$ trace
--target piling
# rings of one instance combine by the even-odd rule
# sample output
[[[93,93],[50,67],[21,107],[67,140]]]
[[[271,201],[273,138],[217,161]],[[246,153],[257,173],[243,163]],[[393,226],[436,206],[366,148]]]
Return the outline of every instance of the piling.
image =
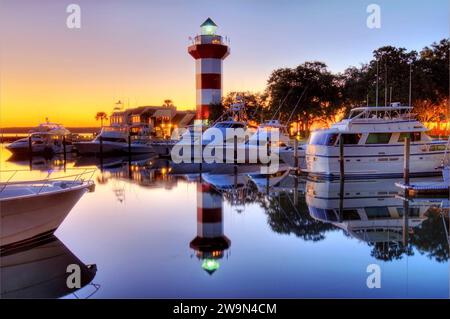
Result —
[[[64,166],[65,164],[67,159],[66,144],[66,137],[64,134],[63,138],[63,142],[62,140],[63,146],[63,150],[64,162]]]
[[[31,134],[28,138],[28,152],[31,159],[32,156],[32,139]]]
[[[408,231],[409,225],[409,200],[406,196],[403,202],[403,245],[406,246],[408,245],[409,237]],[[407,191],[405,191],[405,195],[407,195]]]
[[[32,141],[31,134],[28,138],[28,145],[29,161],[29,166],[31,172],[32,169]]]
[[[131,154],[131,136],[132,135],[128,134],[128,154],[132,155]]]
[[[345,171],[345,165],[344,146],[344,139],[342,133],[339,138],[339,152],[340,170],[340,179],[342,183],[344,181]]]
[[[294,163],[296,174],[298,174],[299,170],[299,166],[298,149],[298,141],[296,137],[294,140]]]
[[[298,191],[299,181],[299,177],[300,176],[296,175],[294,181],[294,205],[296,206],[298,205],[299,197],[299,193],[298,195],[299,189]]]
[[[266,149],[268,158],[267,162],[266,183],[266,193],[269,194],[270,187],[269,184],[270,178],[269,169],[271,162],[270,156],[271,156],[270,144],[270,140],[268,135],[267,134],[266,141]]]
[[[103,139],[102,135],[99,136],[100,148],[100,157],[103,158]]]
[[[234,147],[234,152],[233,157],[235,166],[237,163],[237,157],[238,159],[237,150],[238,145],[237,145],[238,140],[236,135],[234,135],[234,139],[233,143]]]
[[[405,185],[409,185],[410,169],[410,138],[408,135],[404,140],[404,183]]]

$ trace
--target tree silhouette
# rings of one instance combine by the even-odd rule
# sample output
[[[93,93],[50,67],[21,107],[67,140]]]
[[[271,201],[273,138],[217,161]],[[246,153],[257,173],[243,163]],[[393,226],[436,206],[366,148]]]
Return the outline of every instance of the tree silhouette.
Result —
[[[165,99],[163,103],[163,107],[173,107],[174,105],[172,100],[170,99]]]
[[[96,121],[101,121],[101,127],[103,127],[103,121],[108,119],[108,117],[106,113],[104,112],[97,112],[96,116],[95,117]]]

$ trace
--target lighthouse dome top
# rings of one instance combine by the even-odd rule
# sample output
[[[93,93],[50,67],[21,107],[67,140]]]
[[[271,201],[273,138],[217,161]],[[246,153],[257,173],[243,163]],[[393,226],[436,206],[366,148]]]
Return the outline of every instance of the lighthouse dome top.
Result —
[[[201,28],[201,34],[204,35],[215,35],[217,27],[217,26],[212,19],[208,17],[200,26]]]

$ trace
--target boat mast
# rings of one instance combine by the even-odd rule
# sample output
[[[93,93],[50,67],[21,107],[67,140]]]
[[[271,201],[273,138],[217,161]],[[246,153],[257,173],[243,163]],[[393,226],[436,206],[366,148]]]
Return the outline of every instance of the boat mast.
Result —
[[[387,106],[387,65],[385,62],[385,83],[384,87],[385,93],[385,106]]]
[[[376,80],[376,107],[378,107],[378,103],[379,89],[379,61],[377,58],[376,64],[377,62],[376,71],[377,69]]]
[[[412,100],[412,63],[410,64],[409,79],[409,105],[407,106],[411,106]]]

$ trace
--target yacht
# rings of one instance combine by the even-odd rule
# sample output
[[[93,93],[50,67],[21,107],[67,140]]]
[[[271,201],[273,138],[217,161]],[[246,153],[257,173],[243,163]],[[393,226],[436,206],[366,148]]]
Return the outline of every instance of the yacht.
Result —
[[[46,121],[48,122],[40,124],[29,132],[29,136],[25,138],[22,138],[6,146],[7,149],[17,156],[30,154],[30,141],[31,143],[31,150],[32,154],[48,154],[50,155],[64,152],[64,144],[63,146],[64,137],[66,137],[66,152],[72,152],[72,144],[70,140],[70,131],[66,129],[63,125]]]
[[[341,121],[324,130],[317,130],[312,133],[306,147],[306,171],[310,176],[329,179],[340,178],[340,153],[339,140],[343,140],[344,148],[344,176],[350,178],[401,177],[403,173],[404,149],[404,140],[408,133],[411,139],[410,154],[410,177],[441,175],[440,167],[446,150],[446,141],[434,141],[427,134],[427,129],[422,123],[415,119],[410,106],[402,106],[394,102],[391,106],[377,107],[360,107],[352,109],[348,118]]]
[[[199,162],[204,161],[208,163],[224,163],[227,155],[226,149],[234,146],[234,135],[230,134],[226,134],[231,130],[239,129],[246,134],[237,137],[237,143],[241,144],[245,142],[245,135],[252,136],[254,131],[246,122],[231,120],[227,120],[225,121],[219,121],[215,123],[210,127],[204,130],[202,126],[194,127],[186,131],[181,137],[172,147],[176,145],[184,151],[188,147],[190,150],[190,160]],[[179,160],[181,157],[184,161],[189,160],[182,154],[172,153],[171,154],[173,160]],[[220,147],[222,148],[222,152],[216,154],[215,150]],[[220,132],[222,139],[217,139],[216,134]],[[206,150],[208,147],[210,150]]]
[[[117,153],[121,153],[125,151],[128,146],[128,129],[125,127],[117,127],[114,126],[110,127],[103,127],[100,133],[91,141],[85,142],[83,141],[74,143],[74,146],[79,154]]]
[[[123,153],[140,154],[146,154],[155,153],[155,151],[151,141],[149,139],[145,138],[140,138],[133,140],[129,146],[128,145],[122,148]]]
[[[83,173],[64,177],[68,179],[47,179],[31,181],[11,181],[0,183],[0,201],[1,227],[0,245],[2,248],[11,245],[28,241],[46,234],[51,234],[62,222],[81,197],[88,191],[93,191],[95,185],[90,179],[95,170],[90,171],[83,171]]]
[[[277,149],[275,148],[280,160],[287,164],[291,168],[298,168],[305,169],[306,167],[305,154],[306,146],[301,144],[297,146],[297,154],[290,140],[289,133],[286,125],[282,125],[279,121],[275,120],[267,121],[259,126],[257,132],[252,137],[249,141],[250,148],[255,146],[258,142],[260,147],[266,147],[266,139],[272,140],[272,132],[277,129],[278,133],[278,138],[279,140]],[[297,164],[295,158],[296,154],[298,159]],[[247,156],[252,157],[249,155],[253,153],[251,153]]]
[[[261,161],[261,155],[267,156],[268,141],[270,147],[270,151],[275,153],[277,156],[281,156],[281,152],[290,146],[290,139],[286,125],[282,125],[278,120],[270,120],[263,123],[257,127],[256,131],[252,133],[249,139],[244,143],[238,145],[238,156],[245,156],[245,163],[261,163],[266,161]]]

